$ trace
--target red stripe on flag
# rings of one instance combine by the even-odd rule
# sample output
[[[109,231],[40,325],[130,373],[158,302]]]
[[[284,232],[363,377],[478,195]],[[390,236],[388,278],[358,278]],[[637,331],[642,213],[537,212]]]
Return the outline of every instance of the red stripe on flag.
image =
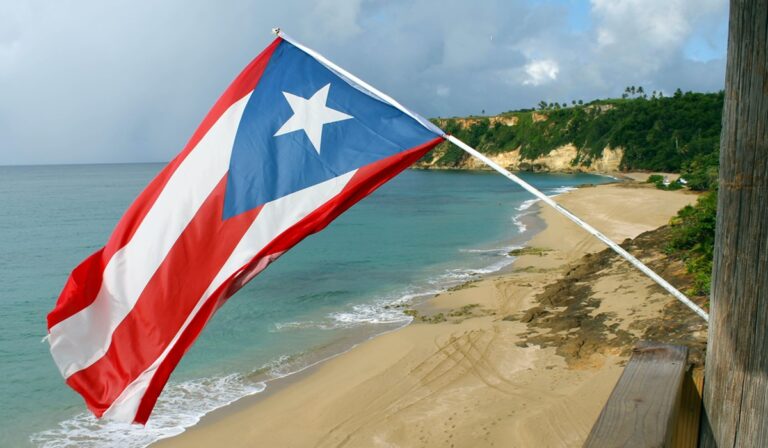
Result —
[[[146,423],[166,382],[181,358],[191,346],[214,313],[225,301],[276,258],[308,236],[323,229],[342,213],[383,184],[415,162],[435,146],[444,140],[441,136],[430,142],[359,169],[345,187],[343,191],[277,237],[262,250],[249,264],[225,281],[200,309],[156,371],[140,404],[134,422],[144,424]]]
[[[255,219],[262,207],[254,209],[226,220],[222,220],[226,181],[226,175],[221,180],[190,223],[185,229],[147,285],[131,311],[115,330],[108,352],[92,365],[70,376],[66,382],[84,397],[89,408],[100,417],[125,388],[155,361],[167,347]]]
[[[85,308],[94,301],[101,287],[103,270],[114,254],[128,243],[139,226],[178,167],[228,108],[246,95],[256,87],[273,53],[283,39],[277,38],[245,68],[229,86],[205,117],[182,151],[157,175],[130,206],[118,223],[105,247],[91,255],[74,270],[65,285],[55,307],[47,316],[48,329]]]

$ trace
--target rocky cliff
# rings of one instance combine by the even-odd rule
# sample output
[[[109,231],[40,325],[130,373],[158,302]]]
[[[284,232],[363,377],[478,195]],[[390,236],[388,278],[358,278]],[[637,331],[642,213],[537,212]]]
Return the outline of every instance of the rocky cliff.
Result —
[[[602,173],[619,171],[624,153],[622,148],[604,148],[600,156],[594,157],[579,151],[574,144],[568,143],[554,148],[547,153],[534,158],[526,157],[519,148],[487,154],[493,161],[508,169],[516,171],[551,172],[598,172]],[[514,128],[520,125],[520,115],[500,115],[488,117],[470,117],[433,120],[435,124],[449,132],[458,130],[469,131],[477,127],[488,129],[509,127]],[[488,169],[483,163],[473,157],[462,157],[449,164],[445,163],[447,151],[455,151],[448,142],[438,147],[418,163],[415,167],[423,169],[462,169],[473,170]],[[534,123],[546,122],[548,117],[547,113],[531,112],[527,119]]]
[[[523,158],[518,148],[512,151],[487,155],[491,160],[512,171],[554,172],[595,172],[604,173],[620,171],[620,165],[624,151],[620,148],[605,148],[601,157],[590,159],[581,157],[576,147],[572,144],[566,144],[551,151],[546,155],[538,157],[532,160]],[[460,169],[475,170],[490,169],[480,161],[470,156],[453,166],[441,166],[434,163],[442,158],[448,143],[444,143],[417,164],[415,168],[426,169]]]
[[[586,104],[540,104],[538,109],[524,109],[506,112],[495,116],[480,116],[440,118],[433,121],[446,132],[453,135],[499,163],[514,170],[607,172],[638,170],[672,172],[689,171],[689,177],[706,167],[716,166],[723,105],[723,93],[697,93],[676,91],[673,96],[654,95],[630,98],[594,100]],[[446,143],[439,146],[416,165],[428,169],[476,169],[482,167],[459,148]]]

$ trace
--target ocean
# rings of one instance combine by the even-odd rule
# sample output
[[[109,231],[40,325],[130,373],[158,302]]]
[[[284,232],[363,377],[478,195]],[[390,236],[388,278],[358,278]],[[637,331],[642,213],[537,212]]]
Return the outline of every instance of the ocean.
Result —
[[[45,315],[52,308],[68,274],[79,262],[102,245],[127,206],[163,165],[155,164],[0,167],[0,429],[0,446],[85,447],[143,447],[155,440],[180,433],[210,411],[266,389],[271,382],[341,352],[366,339],[409,323],[410,318],[402,313],[404,307],[468,280],[497,271],[514,262],[508,251],[523,245],[541,227],[529,194],[495,173],[450,171],[406,171],[349,210],[324,231],[303,241],[236,294],[216,315],[174,373],[146,427],[97,422],[87,414],[82,400],[64,384],[42,339],[46,335]],[[522,174],[523,178],[552,196],[582,184],[611,182],[611,178],[584,174]]]

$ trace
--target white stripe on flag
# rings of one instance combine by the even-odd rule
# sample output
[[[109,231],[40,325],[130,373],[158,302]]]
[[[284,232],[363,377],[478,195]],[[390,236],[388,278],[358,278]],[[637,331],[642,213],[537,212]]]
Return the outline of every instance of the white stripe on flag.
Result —
[[[51,353],[60,371],[65,378],[91,365],[104,355],[110,346],[112,333],[133,308],[140,295],[178,238],[215,187],[227,172],[232,148],[242,114],[250,95],[250,93],[228,108],[178,167],[137,229],[131,240],[112,257],[105,268],[101,289],[93,303],[50,329]]]
[[[107,419],[130,422],[134,420],[139,405],[150,382],[156,371],[178,339],[205,302],[225,280],[247,264],[268,244],[289,228],[340,193],[351,179],[356,171],[348,173],[278,199],[265,205],[210,285],[197,303],[176,335],[157,360],[124,390],[103,415]]]

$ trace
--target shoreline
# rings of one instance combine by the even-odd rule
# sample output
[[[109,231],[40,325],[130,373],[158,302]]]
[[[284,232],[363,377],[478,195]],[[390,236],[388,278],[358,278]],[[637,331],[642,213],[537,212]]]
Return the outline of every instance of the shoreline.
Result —
[[[544,248],[543,252],[522,251],[513,264],[497,272],[446,291],[414,307],[418,317],[413,322],[374,336],[278,380],[272,380],[266,390],[209,413],[180,435],[158,441],[151,446],[203,446],[216,440],[244,446],[255,441],[276,445],[295,444],[335,445],[351,438],[367,446],[378,440],[407,445],[440,446],[452,443],[465,447],[480,434],[484,446],[503,446],[511,436],[491,427],[504,420],[521,433],[515,440],[521,443],[548,443],[552,440],[533,437],[527,427],[546,429],[516,415],[555,396],[563,396],[568,386],[554,387],[566,378],[581,380],[571,394],[591,397],[590,403],[570,403],[577,412],[559,409],[561,420],[567,413],[574,440],[566,440],[563,431],[554,431],[557,442],[570,445],[582,440],[621,371],[622,358],[620,352],[592,356],[576,369],[552,347],[529,346],[520,335],[530,330],[528,324],[512,318],[534,305],[534,295],[547,286],[562,268],[587,253],[599,252],[603,245],[551,210],[539,205],[533,216],[543,219],[547,226],[525,245],[529,248]],[[568,207],[619,241],[662,225],[682,206],[695,200],[695,195],[660,191],[614,183],[595,187],[583,187],[562,196]],[[598,191],[603,197],[601,202],[627,207],[626,194],[655,198],[664,209],[656,213],[644,213],[640,223],[618,222],[599,210],[588,210]],[[496,396],[500,387],[502,396],[513,395],[523,406],[482,406],[481,414],[495,417],[485,422],[483,435],[465,419],[457,427],[458,411],[470,409],[478,397],[495,390],[487,398],[490,402],[503,401]],[[430,365],[434,369],[451,362],[460,367],[458,377],[434,391],[429,384],[443,383],[442,375],[426,383],[415,374],[421,365]],[[290,430],[291,424],[278,418],[299,413],[311,425],[300,434]],[[452,415],[426,417],[406,411],[428,403],[421,413],[434,414],[436,409],[454,410]],[[440,434],[431,429],[438,422],[454,421]],[[431,393],[398,411],[397,407],[426,392]],[[450,393],[440,394],[455,383],[469,383]],[[450,350],[459,360],[445,355]],[[449,370],[443,374],[452,377],[456,373]],[[498,355],[489,358],[484,350]],[[359,422],[349,428],[350,419]],[[469,394],[465,389],[480,390]],[[403,391],[400,382],[409,386]],[[393,376],[401,381],[391,383]]]
[[[260,378],[256,382],[264,385],[262,390],[242,397],[202,415],[194,425],[183,428],[180,433],[155,440],[149,446],[155,447],[170,439],[181,437],[192,428],[204,428],[229,417],[309,376],[325,363],[343,355],[377,338],[403,329],[419,322],[413,319],[400,323],[378,324],[391,327],[383,330],[377,326],[360,327],[356,337],[350,336],[321,348],[315,347],[300,355],[307,355],[308,362],[299,364],[297,368],[279,376]],[[520,229],[521,224],[526,228],[510,240],[507,249],[515,250],[526,247],[531,239],[546,228],[546,223],[539,217],[540,200],[533,198],[531,204],[522,209],[518,209],[520,214],[513,216],[512,224]],[[517,257],[494,272],[475,274],[477,278],[465,280],[457,284],[443,287],[441,291],[422,295],[417,299],[408,302],[406,309],[426,310],[433,307],[428,303],[437,297],[454,289],[460,289],[468,284],[506,274],[512,270]],[[557,196],[585,186],[581,185],[567,188],[566,192],[553,195]],[[606,174],[597,174],[612,179],[616,182],[622,182],[617,177]],[[496,264],[480,269],[481,270],[489,269]],[[267,376],[267,372],[262,372],[258,375]]]

